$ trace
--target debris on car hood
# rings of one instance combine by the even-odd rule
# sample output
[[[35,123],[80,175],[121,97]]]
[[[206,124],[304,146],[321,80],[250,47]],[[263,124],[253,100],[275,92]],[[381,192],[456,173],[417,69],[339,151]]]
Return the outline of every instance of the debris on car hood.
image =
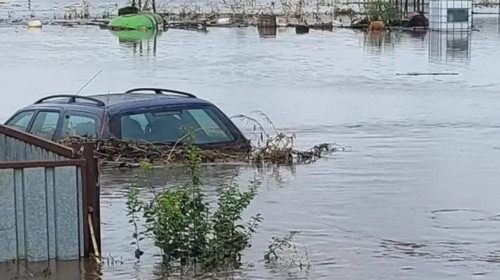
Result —
[[[311,163],[334,152],[347,151],[346,148],[336,144],[323,143],[306,150],[298,150],[293,147],[293,141],[290,136],[283,134],[279,134],[249,149],[243,148],[239,149],[233,148],[201,149],[200,154],[202,161],[206,163],[240,162],[261,165],[269,163],[287,165]],[[111,167],[138,167],[142,161],[148,161],[154,164],[160,165],[172,163],[184,163],[187,159],[186,146],[181,144],[175,145],[169,144],[116,140],[118,139],[98,140],[85,138],[71,137],[62,140],[60,143],[73,149],[78,152],[82,145],[88,143],[94,143],[96,147],[96,156],[99,160],[102,166]]]
[[[241,120],[253,126],[252,137],[248,140],[251,146],[216,148],[204,148],[199,151],[202,162],[207,163],[241,162],[259,166],[270,164],[288,165],[313,163],[319,159],[336,152],[345,152],[349,149],[334,143],[322,143],[305,150],[297,149],[295,143],[296,137],[294,133],[288,134],[277,130],[267,115],[260,111],[253,111],[258,117],[263,118],[264,122],[272,126],[273,133],[268,133],[260,121],[253,117],[245,115],[236,115],[230,118]],[[139,167],[141,162],[148,161],[153,164],[158,165],[173,163],[185,163],[187,159],[186,146],[180,140],[176,143],[157,143],[119,140],[115,139],[99,140],[72,137],[61,140],[61,144],[71,147],[76,151],[80,150],[81,146],[86,143],[96,143],[96,156],[104,167]]]

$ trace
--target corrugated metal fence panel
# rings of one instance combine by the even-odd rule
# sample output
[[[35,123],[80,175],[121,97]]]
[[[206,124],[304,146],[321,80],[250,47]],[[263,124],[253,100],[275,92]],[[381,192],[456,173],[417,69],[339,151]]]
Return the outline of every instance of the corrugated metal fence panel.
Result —
[[[15,259],[24,259],[30,261],[43,261],[55,258],[63,260],[76,259],[83,256],[82,195],[80,168],[75,166],[66,167],[48,167],[17,169],[0,169],[0,262]]]
[[[15,198],[14,170],[10,169],[0,170],[0,234],[1,238],[0,247],[0,261],[4,260],[15,259],[17,250],[16,231],[16,223],[15,219],[16,215]]]
[[[9,136],[0,133],[0,162],[5,161],[9,162],[14,161],[42,160],[60,160],[65,158],[57,154],[42,148]]]

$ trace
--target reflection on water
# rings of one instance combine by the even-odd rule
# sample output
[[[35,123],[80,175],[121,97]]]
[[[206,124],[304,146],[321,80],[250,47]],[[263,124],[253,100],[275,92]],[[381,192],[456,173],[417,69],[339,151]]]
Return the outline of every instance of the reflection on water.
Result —
[[[258,32],[260,37],[269,38],[275,38],[277,33],[277,28],[273,27],[258,27]]]
[[[372,52],[383,52],[386,50],[390,50],[394,48],[400,41],[402,36],[401,32],[385,31],[368,31],[370,32],[365,32],[364,37],[364,45]]]
[[[82,95],[113,89],[124,90],[142,85],[169,87],[191,91],[217,105],[228,115],[247,114],[253,110],[264,111],[279,129],[296,134],[297,144],[304,148],[323,142],[335,142],[352,147],[352,152],[337,154],[313,164],[292,169],[265,169],[263,174],[250,166],[213,165],[202,168],[207,197],[213,200],[218,185],[237,174],[242,187],[256,175],[264,181],[247,214],[261,213],[265,219],[244,256],[244,262],[255,266],[242,272],[244,279],[291,279],[267,269],[261,260],[272,236],[285,234],[291,230],[301,231],[296,240],[307,248],[315,276],[309,279],[327,280],[390,279],[471,279],[484,274],[483,279],[499,279],[500,213],[499,195],[500,165],[498,111],[500,104],[497,68],[500,63],[500,41],[496,17],[475,18],[475,26],[482,31],[463,35],[399,32],[367,33],[345,29],[336,29],[332,32],[311,31],[307,36],[296,36],[294,28],[280,29],[276,39],[261,39],[255,28],[212,28],[207,34],[173,29],[162,35],[121,33],[113,35],[95,27],[66,28],[48,25],[34,34],[21,27],[5,27],[0,34],[0,82],[6,97],[0,105],[0,118],[6,119],[15,109],[49,93],[76,90],[101,68],[104,72],[88,86]],[[108,265],[107,259],[102,269],[103,280],[154,279],[157,261],[155,248],[150,242],[140,246],[146,254],[138,264],[134,257],[134,246],[130,245],[133,230],[127,219],[124,193],[139,170],[105,171],[101,179],[101,203],[103,256],[123,260],[124,264]],[[77,279],[78,275],[93,275],[87,263],[61,263],[51,269],[54,279]],[[25,270],[13,264],[0,265],[0,279],[13,277],[26,278]],[[186,183],[185,169],[172,167],[168,172],[168,186]],[[460,76],[396,76],[393,72],[449,72],[459,72]],[[141,49],[144,54],[154,49],[154,37],[160,50],[150,59],[128,59]],[[463,55],[470,58],[468,63],[449,63]],[[430,56],[442,59],[442,63],[429,63]],[[40,274],[46,267],[42,266],[29,269]]]
[[[147,56],[151,54],[156,57],[157,43],[157,37],[161,35],[161,31],[154,29],[149,29],[147,30],[109,30],[114,36],[118,37],[119,44],[127,47],[132,49],[134,54],[144,55]]]
[[[470,60],[471,50],[471,32],[443,32],[431,31],[429,39],[429,61],[444,61],[463,62],[467,62]]]
[[[95,262],[88,260],[83,260],[81,261],[56,261],[32,263],[20,262],[16,262],[2,263],[0,266],[0,279],[28,279],[39,280],[55,279],[59,280],[74,279],[101,279],[101,269]],[[118,260],[113,260],[113,264],[105,258],[104,261],[105,265],[115,265],[121,261]]]
[[[364,39],[365,37],[365,44],[369,46],[376,47],[382,47],[385,43],[387,37],[390,41],[390,32],[378,31],[371,31],[367,33],[366,33]]]
[[[428,35],[428,31],[427,29],[423,29],[421,30],[413,30],[405,31],[404,34],[407,34],[414,38],[418,38],[422,40],[425,40],[427,33]]]

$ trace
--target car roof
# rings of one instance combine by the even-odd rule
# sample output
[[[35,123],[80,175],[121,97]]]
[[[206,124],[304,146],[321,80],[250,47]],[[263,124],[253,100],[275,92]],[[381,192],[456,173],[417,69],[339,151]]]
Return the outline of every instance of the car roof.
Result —
[[[162,103],[174,104],[187,103],[209,103],[209,102],[198,98],[194,98],[182,96],[171,95],[155,94],[133,93],[116,93],[114,94],[108,94],[90,95],[85,97],[95,98],[99,100],[106,104],[107,108],[115,106],[140,102],[157,101],[162,101]]]
[[[214,105],[206,100],[198,98],[192,94],[173,90],[161,89],[147,88],[145,89],[136,89],[130,90],[124,93],[114,93],[90,95],[56,95],[48,96],[36,102],[32,105],[25,109],[36,107],[43,107],[49,105],[56,105],[59,107],[78,107],[80,110],[86,107],[85,111],[89,111],[93,112],[106,110],[111,114],[119,113],[123,111],[134,110],[146,107],[156,106],[179,106],[202,105]],[[145,93],[149,91],[154,93]]]
[[[97,99],[104,103],[107,110],[111,114],[126,110],[130,110],[159,105],[167,106],[186,105],[212,105],[210,102],[196,97],[190,97],[173,95],[155,94],[131,93],[123,93],[119,94],[107,94],[88,96],[88,97]]]

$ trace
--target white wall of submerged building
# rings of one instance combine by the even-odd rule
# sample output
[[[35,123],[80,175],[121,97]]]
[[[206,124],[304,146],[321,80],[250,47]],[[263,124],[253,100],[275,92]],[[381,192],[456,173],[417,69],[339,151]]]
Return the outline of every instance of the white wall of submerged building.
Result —
[[[472,20],[473,2],[470,0],[431,0],[429,3],[429,28],[434,31],[459,32],[466,32],[472,30]]]

